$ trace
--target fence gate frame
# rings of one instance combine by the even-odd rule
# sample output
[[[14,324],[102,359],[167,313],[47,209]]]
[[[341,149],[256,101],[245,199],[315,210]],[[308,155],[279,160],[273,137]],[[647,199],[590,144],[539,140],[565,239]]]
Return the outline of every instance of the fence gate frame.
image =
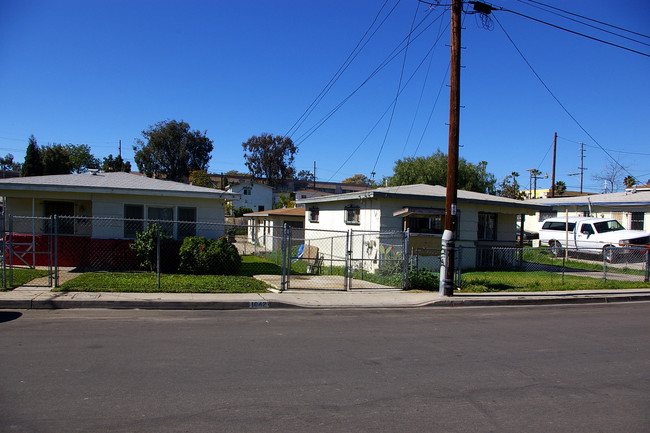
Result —
[[[18,259],[26,266],[32,269],[37,269],[37,257],[44,256],[48,272],[48,286],[54,288],[58,287],[59,283],[58,254],[58,225],[59,221],[57,215],[53,215],[49,217],[21,216],[17,216],[9,214],[2,214],[2,257],[2,287],[6,289],[13,286],[14,257]],[[31,232],[26,233],[31,237],[31,242],[14,242],[14,237],[15,233],[14,228],[16,220],[20,220],[31,221]],[[36,221],[46,222],[47,230],[40,234],[43,238],[47,240],[47,249],[43,251],[37,251],[36,232]],[[25,258],[31,255],[31,263]],[[21,251],[20,247],[28,247]]]

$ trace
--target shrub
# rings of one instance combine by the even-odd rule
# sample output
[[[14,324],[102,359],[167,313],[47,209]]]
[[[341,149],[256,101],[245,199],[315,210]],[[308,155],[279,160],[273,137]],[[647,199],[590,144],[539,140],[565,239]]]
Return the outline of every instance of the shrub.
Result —
[[[179,252],[180,257],[179,272],[187,274],[208,274],[231,275],[237,274],[240,268],[242,260],[235,246],[222,236],[219,240],[207,239],[204,237],[187,237],[183,242]]]
[[[418,270],[420,271],[409,271],[409,288],[413,290],[418,290],[437,291],[439,288],[439,274],[433,272],[429,270],[423,269]]]
[[[129,245],[131,249],[139,260],[141,268],[148,271],[156,271],[157,263],[157,239],[160,230],[160,249],[161,258],[160,262],[161,266],[160,272],[173,272],[177,264],[177,245],[170,237],[162,232],[159,225],[155,223],[147,224],[145,231],[137,233],[135,241]]]

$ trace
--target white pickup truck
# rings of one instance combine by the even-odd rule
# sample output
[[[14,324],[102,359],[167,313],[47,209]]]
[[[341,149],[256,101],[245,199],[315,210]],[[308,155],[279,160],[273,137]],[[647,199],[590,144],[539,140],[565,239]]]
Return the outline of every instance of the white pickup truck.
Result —
[[[540,246],[549,246],[555,255],[563,255],[565,246],[574,251],[596,254],[605,254],[605,259],[612,262],[621,251],[617,247],[634,246],[641,246],[648,247],[650,243],[650,233],[636,230],[626,230],[616,219],[609,219],[586,217],[568,217],[568,227],[566,218],[559,217],[545,220],[539,232]]]

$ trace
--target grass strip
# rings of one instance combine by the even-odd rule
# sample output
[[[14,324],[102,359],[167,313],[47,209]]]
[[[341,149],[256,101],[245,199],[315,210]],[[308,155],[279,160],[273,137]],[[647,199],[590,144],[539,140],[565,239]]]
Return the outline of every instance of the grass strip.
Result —
[[[266,291],[268,284],[248,276],[200,275],[164,274],[160,276],[160,290],[157,285],[157,278],[155,273],[129,273],[107,272],[87,272],[59,286],[58,291],[107,292],[129,292],[140,293],[144,292],[187,293],[257,293]]]
[[[39,278],[48,275],[48,271],[44,270],[25,268],[13,268],[13,277],[12,286],[5,289],[0,287],[0,291],[6,291],[11,290],[16,287],[20,286],[29,282],[36,278]],[[9,271],[7,268],[7,286],[9,283]]]

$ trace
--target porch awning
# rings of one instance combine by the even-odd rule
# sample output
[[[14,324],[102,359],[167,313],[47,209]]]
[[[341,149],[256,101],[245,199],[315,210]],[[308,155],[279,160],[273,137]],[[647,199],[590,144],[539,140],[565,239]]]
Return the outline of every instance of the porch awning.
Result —
[[[419,216],[444,215],[445,213],[444,209],[425,208],[409,207],[404,208],[394,212],[392,216],[399,217],[405,217],[414,215]]]

